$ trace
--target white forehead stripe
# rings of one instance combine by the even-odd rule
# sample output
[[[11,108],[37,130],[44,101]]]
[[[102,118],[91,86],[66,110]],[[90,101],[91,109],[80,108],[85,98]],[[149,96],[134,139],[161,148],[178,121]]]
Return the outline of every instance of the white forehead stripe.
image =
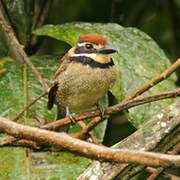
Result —
[[[88,53],[90,54],[86,53],[82,53],[80,54],[74,54],[70,57],[77,57],[81,56],[92,57],[92,54],[94,53]]]
[[[87,42],[79,42],[76,44],[80,47],[84,46],[86,43]]]

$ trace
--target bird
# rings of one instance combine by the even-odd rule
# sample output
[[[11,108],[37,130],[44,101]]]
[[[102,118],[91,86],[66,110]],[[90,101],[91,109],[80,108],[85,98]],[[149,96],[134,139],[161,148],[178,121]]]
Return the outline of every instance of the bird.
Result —
[[[50,110],[55,103],[57,106],[57,115],[56,119],[60,119],[69,116],[73,120],[72,114],[74,114],[90,110],[96,105],[97,105],[99,100],[111,89],[117,77],[117,70],[112,58],[110,54],[117,52],[117,50],[108,44],[106,39],[102,36],[97,34],[80,34],[77,39],[76,45],[69,50],[63,57],[61,60],[61,63],[55,74],[54,79],[48,93],[48,101],[47,108]],[[69,128],[69,124],[61,128],[57,130],[67,132],[68,132]]]

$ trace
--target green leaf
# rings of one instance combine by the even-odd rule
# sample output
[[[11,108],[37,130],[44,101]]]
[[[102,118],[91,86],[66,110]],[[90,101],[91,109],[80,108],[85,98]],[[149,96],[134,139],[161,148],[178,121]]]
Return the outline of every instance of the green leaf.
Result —
[[[27,157],[26,156],[26,150],[22,148],[18,148],[14,147],[15,148],[5,147],[1,147],[0,150],[0,177],[1,177],[0,179],[4,180],[8,179],[9,180],[25,180],[29,179],[30,174],[29,173],[29,162]]]
[[[92,161],[92,160],[73,154],[69,152],[34,152],[36,153],[31,153],[32,163],[33,167],[31,173],[31,174],[33,178],[31,179],[43,179],[41,180],[48,179],[57,180],[61,179],[68,180],[74,180],[89,166]]]
[[[165,54],[153,40],[146,34],[135,28],[125,28],[119,25],[111,23],[106,24],[96,23],[90,23],[76,22],[74,23],[68,23],[61,25],[46,25],[39,29],[34,32],[36,35],[47,36],[60,40],[64,41],[73,46],[75,45],[77,38],[79,34],[91,33],[95,33],[99,34],[103,36],[108,40],[109,44],[111,44],[118,49],[118,53],[113,55],[114,61],[118,69],[118,76],[117,81],[112,91],[114,96],[118,99],[119,102],[132,93],[142,85],[158,75],[163,72],[166,68],[170,66],[171,64]],[[150,103],[129,109],[126,115],[136,128],[140,127],[144,122],[148,121],[149,117],[156,113],[161,109],[173,102],[172,98],[171,100],[163,100],[156,102]],[[171,77],[160,83],[151,89],[144,94],[151,94],[171,90],[176,88],[175,82],[176,80],[176,76],[171,74]]]
[[[0,150],[0,172],[1,180],[28,180],[43,179],[41,180],[48,179],[57,180],[61,179],[70,180],[74,180],[89,166],[92,161],[92,160],[73,154],[69,152],[33,152],[23,148],[9,147],[1,147]]]

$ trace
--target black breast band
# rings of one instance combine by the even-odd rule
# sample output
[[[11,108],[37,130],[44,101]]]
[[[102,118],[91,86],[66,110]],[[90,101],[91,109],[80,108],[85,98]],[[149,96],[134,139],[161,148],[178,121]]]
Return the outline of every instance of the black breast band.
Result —
[[[70,61],[79,62],[85,65],[89,65],[94,68],[95,67],[103,68],[107,68],[114,65],[114,63],[111,57],[111,61],[107,63],[100,63],[95,61],[89,57],[85,56],[73,56],[75,57],[70,57]]]

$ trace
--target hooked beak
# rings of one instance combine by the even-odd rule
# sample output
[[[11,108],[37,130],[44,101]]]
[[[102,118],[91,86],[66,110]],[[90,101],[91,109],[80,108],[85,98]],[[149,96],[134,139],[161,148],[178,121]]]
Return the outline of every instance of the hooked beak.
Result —
[[[107,45],[104,45],[104,47],[98,50],[98,53],[103,54],[111,54],[117,52],[117,50],[109,45],[105,44]]]

